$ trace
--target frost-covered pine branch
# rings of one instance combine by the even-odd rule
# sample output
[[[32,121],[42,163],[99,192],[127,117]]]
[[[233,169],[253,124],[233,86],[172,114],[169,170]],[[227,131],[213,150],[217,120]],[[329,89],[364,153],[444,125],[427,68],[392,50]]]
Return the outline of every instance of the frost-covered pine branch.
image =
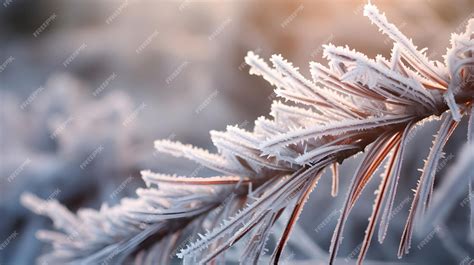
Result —
[[[250,51],[245,60],[251,66],[250,73],[261,76],[276,88],[274,92],[286,102],[275,101],[272,106],[270,119],[262,117],[256,120],[253,131],[245,131],[235,126],[229,126],[225,132],[211,131],[212,140],[219,152],[215,154],[188,145],[164,140],[155,142],[157,151],[192,160],[221,174],[211,178],[169,176],[145,171],[141,172],[147,188],[137,189],[137,199],[123,199],[120,204],[112,207],[105,205],[99,210],[83,209],[74,215],[55,201],[43,201],[30,194],[25,194],[22,199],[24,204],[37,213],[50,216],[61,233],[48,231],[37,233],[40,239],[53,243],[53,250],[41,259],[55,263],[113,264],[133,260],[138,264],[166,264],[175,254],[186,263],[191,264],[225,260],[226,250],[243,240],[241,264],[257,263],[265,252],[267,239],[273,225],[285,211],[290,215],[274,248],[269,254],[271,263],[277,263],[308,197],[327,167],[333,169],[333,196],[338,192],[337,165],[357,153],[364,152],[364,156],[347,190],[343,207],[332,240],[329,253],[329,264],[333,263],[342,240],[346,221],[365,187],[377,170],[385,164],[385,171],[381,180],[358,260],[362,264],[375,232],[380,243],[384,242],[398,188],[411,188],[398,186],[407,140],[407,134],[426,119],[441,119],[441,124],[419,178],[398,253],[400,257],[409,252],[413,230],[420,224],[431,202],[437,165],[443,156],[443,148],[464,115],[470,116],[469,135],[473,132],[474,66],[474,20],[470,20],[464,33],[453,34],[444,63],[432,61],[378,11],[374,5],[366,4],[363,14],[395,42],[389,59],[379,56],[373,59],[346,47],[324,46],[324,57],[330,62],[327,66],[314,62],[310,64],[312,80],[304,78],[294,66],[279,55],[272,56],[270,65]],[[467,178],[466,187],[474,180]],[[454,177],[466,181],[464,177]]]

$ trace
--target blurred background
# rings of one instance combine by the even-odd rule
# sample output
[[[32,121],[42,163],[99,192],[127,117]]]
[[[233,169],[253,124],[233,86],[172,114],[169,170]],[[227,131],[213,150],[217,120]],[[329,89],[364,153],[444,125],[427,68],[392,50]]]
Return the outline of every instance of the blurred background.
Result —
[[[323,61],[321,44],[348,45],[372,57],[380,53],[388,58],[392,44],[390,39],[380,33],[362,14],[365,1],[336,0],[290,1],[100,0],[66,1],[0,0],[0,264],[32,264],[37,256],[49,248],[34,237],[37,230],[51,228],[51,222],[45,218],[33,215],[19,204],[19,195],[25,191],[30,191],[43,198],[56,199],[74,211],[81,207],[99,208],[102,202],[113,204],[124,196],[134,196],[135,187],[142,186],[139,171],[143,169],[194,176],[206,176],[212,173],[196,165],[182,162],[154,153],[152,140],[167,138],[214,150],[209,139],[209,130],[223,130],[229,123],[251,130],[256,117],[268,114],[271,103],[275,98],[271,87],[263,79],[249,75],[243,58],[250,49],[265,58],[279,52],[298,67],[309,78],[309,61]],[[417,129],[413,135],[412,149],[406,163],[405,194],[400,193],[398,200],[401,212],[395,216],[385,244],[373,243],[368,256],[370,260],[424,264],[466,264],[466,257],[474,258],[472,247],[466,240],[468,208],[455,206],[445,225],[437,229],[427,245],[415,246],[430,234],[418,235],[411,254],[400,262],[396,257],[398,243],[410,203],[410,189],[415,187],[418,172],[431,142],[435,121]],[[406,0],[402,1],[372,1],[409,37],[420,47],[429,47],[427,55],[442,61],[452,32],[463,32],[467,20],[474,15],[474,0]],[[325,177],[314,192],[301,219],[302,229],[323,251],[327,250],[343,196],[330,198],[330,179]],[[372,182],[364,193],[361,202],[352,213],[340,255],[348,265],[356,258],[372,206],[373,192],[378,183]],[[458,134],[448,145],[445,167],[455,161],[455,154],[466,135]],[[342,195],[345,191],[358,157],[342,166]],[[304,260],[303,255],[289,251],[286,260]]]

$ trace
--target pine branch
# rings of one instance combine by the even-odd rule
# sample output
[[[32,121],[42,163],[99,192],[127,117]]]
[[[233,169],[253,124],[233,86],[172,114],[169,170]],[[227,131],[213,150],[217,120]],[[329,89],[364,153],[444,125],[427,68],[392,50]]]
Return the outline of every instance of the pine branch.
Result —
[[[374,60],[351,49],[330,45],[324,46],[324,57],[329,60],[328,66],[310,62],[312,81],[302,76],[294,66],[280,55],[271,57],[272,66],[250,51],[244,60],[251,66],[250,73],[261,76],[276,88],[274,92],[286,102],[275,101],[271,110],[272,121],[263,117],[256,120],[251,132],[230,125],[224,132],[211,131],[211,138],[219,153],[212,154],[205,150],[166,140],[156,141],[155,146],[158,151],[194,161],[223,175],[215,177],[178,177],[143,171],[142,176],[148,188],[137,189],[137,199],[124,199],[116,206],[103,205],[100,210],[82,209],[76,216],[55,201],[45,201],[29,194],[22,195],[23,204],[38,214],[48,215],[61,232],[44,231],[37,234],[41,239],[53,243],[53,251],[40,259],[47,262],[68,264],[87,263],[98,264],[151,261],[167,264],[177,250],[184,263],[198,264],[222,260],[226,251],[242,240],[249,240],[240,252],[245,254],[242,263],[256,263],[261,260],[273,225],[286,212],[291,214],[271,255],[271,262],[278,263],[280,257],[308,197],[326,168],[333,167],[332,195],[336,197],[339,180],[337,164],[358,153],[368,149],[349,186],[343,208],[333,236],[329,253],[329,264],[334,262],[343,237],[344,227],[363,190],[376,171],[388,161],[375,201],[358,261],[363,262],[379,219],[378,241],[384,240],[396,196],[408,133],[416,123],[442,115],[443,121],[421,174],[400,246],[399,256],[408,252],[415,223],[420,222],[433,195],[436,166],[443,153],[443,148],[462,117],[470,112],[469,141],[472,142],[472,106],[474,98],[474,42],[473,38],[474,20],[470,20],[465,33],[453,35],[445,64],[431,61],[373,5],[367,4],[363,13],[384,33],[394,40],[390,61],[378,55]]]

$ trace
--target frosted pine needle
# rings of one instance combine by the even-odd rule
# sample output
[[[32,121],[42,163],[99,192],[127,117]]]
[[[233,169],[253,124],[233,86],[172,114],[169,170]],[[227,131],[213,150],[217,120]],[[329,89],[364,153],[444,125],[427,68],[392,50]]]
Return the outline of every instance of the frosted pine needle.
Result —
[[[41,239],[53,243],[53,250],[40,259],[52,264],[116,264],[132,261],[139,264],[145,260],[154,260],[161,264],[168,263],[175,253],[187,264],[199,264],[223,259],[226,251],[243,239],[248,240],[241,250],[243,264],[257,263],[263,255],[272,226],[285,212],[289,212],[289,218],[275,247],[269,253],[272,263],[277,263],[311,191],[315,188],[324,170],[331,166],[333,174],[332,196],[336,196],[339,189],[346,191],[344,205],[333,236],[329,252],[329,264],[334,262],[343,237],[345,224],[362,191],[378,169],[386,164],[357,262],[362,264],[378,224],[378,242],[384,241],[397,192],[401,169],[409,132],[418,123],[426,119],[441,116],[442,123],[436,135],[415,191],[412,205],[400,243],[399,257],[409,252],[413,230],[420,225],[425,214],[432,215],[429,208],[432,197],[436,206],[442,198],[432,194],[437,164],[443,154],[443,148],[463,116],[470,116],[469,130],[470,153],[459,161],[465,167],[454,172],[453,178],[442,191],[452,190],[454,181],[458,180],[470,187],[471,197],[473,179],[462,175],[472,163],[474,81],[474,20],[470,20],[464,33],[453,34],[443,63],[432,61],[392,24],[386,18],[374,5],[366,4],[363,14],[394,42],[390,60],[378,55],[374,60],[346,47],[337,47],[331,44],[324,46],[324,57],[329,61],[328,66],[314,62],[310,63],[312,80],[306,78],[289,62],[280,55],[275,55],[270,59],[272,66],[250,51],[244,60],[251,66],[250,73],[261,76],[276,88],[274,92],[286,102],[274,101],[271,112],[272,119],[258,118],[252,132],[229,126],[225,132],[211,132],[212,140],[218,150],[217,154],[179,143],[163,140],[154,143],[158,151],[194,161],[223,175],[211,178],[167,176],[143,170],[142,174],[148,188],[137,189],[137,199],[124,199],[114,207],[103,205],[100,210],[81,209],[76,216],[55,201],[44,201],[30,194],[24,194],[21,202],[36,213],[49,216],[61,232],[43,231],[38,234]],[[365,155],[354,176],[349,187],[339,187],[338,163],[365,150]],[[179,246],[190,234],[191,240]],[[435,216],[438,220],[443,213]]]

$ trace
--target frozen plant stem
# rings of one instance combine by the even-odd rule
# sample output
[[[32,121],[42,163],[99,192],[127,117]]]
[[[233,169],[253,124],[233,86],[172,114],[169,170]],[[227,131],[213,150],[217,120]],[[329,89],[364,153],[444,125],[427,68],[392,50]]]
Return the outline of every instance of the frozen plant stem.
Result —
[[[215,155],[202,149],[166,140],[154,142],[158,151],[195,161],[222,174],[222,176],[207,178],[170,176],[143,171],[142,176],[148,188],[137,189],[137,199],[123,199],[120,204],[112,207],[105,205],[99,211],[84,209],[73,215],[55,201],[43,201],[29,194],[23,195],[22,202],[37,213],[50,216],[62,233],[48,231],[37,234],[41,239],[54,243],[52,252],[41,258],[50,263],[101,263],[133,261],[140,264],[146,259],[162,264],[168,263],[175,248],[179,248],[177,255],[184,263],[197,264],[224,260],[226,250],[242,240],[247,240],[238,250],[242,253],[240,262],[244,264],[257,264],[265,253],[266,242],[273,225],[286,210],[289,217],[278,241],[269,257],[271,263],[277,264],[306,201],[326,168],[332,166],[334,175],[332,194],[336,196],[338,184],[337,164],[364,150],[364,157],[351,181],[332,240],[329,253],[329,264],[333,263],[342,240],[345,223],[366,185],[388,157],[385,169],[358,259],[359,264],[363,262],[379,219],[378,242],[384,241],[397,192],[407,136],[414,127],[425,119],[440,118],[442,121],[418,182],[398,253],[400,257],[409,251],[413,229],[423,217],[432,197],[436,170],[443,148],[463,116],[471,115],[474,95],[474,42],[473,38],[474,20],[470,20],[464,33],[452,35],[444,63],[432,61],[379,12],[375,5],[367,4],[363,14],[394,42],[390,60],[378,55],[374,60],[348,48],[324,45],[324,56],[329,62],[328,66],[313,62],[310,66],[313,81],[303,77],[294,66],[278,54],[270,59],[272,67],[250,51],[245,60],[251,66],[250,73],[261,76],[276,87],[275,94],[291,103],[274,102],[271,111],[272,121],[263,117],[256,120],[253,132],[245,131],[235,126],[228,126],[225,132],[211,131],[211,138],[218,151]],[[472,121],[468,129],[472,133]]]

